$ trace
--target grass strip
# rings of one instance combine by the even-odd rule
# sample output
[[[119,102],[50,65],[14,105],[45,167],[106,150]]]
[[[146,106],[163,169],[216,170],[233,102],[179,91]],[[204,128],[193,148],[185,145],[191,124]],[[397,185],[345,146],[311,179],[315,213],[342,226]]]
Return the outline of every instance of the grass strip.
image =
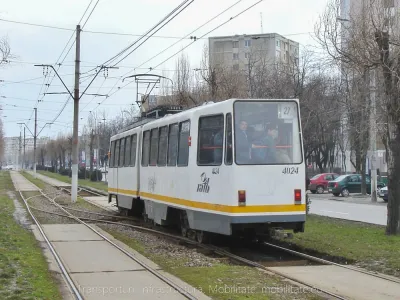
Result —
[[[0,299],[52,299],[56,300],[62,298],[57,286],[57,283],[48,268],[48,264],[38,242],[32,233],[21,225],[14,219],[15,206],[9,191],[14,191],[14,189],[9,172],[1,171],[0,174]]]
[[[395,276],[400,277],[400,258],[398,254],[400,247],[400,236],[389,236],[385,235],[385,227],[383,226],[364,223],[315,215],[308,215],[306,221],[305,232],[301,233],[295,234],[293,239],[285,243],[296,249],[320,256],[337,257],[345,258],[348,262],[372,271],[376,271]]]

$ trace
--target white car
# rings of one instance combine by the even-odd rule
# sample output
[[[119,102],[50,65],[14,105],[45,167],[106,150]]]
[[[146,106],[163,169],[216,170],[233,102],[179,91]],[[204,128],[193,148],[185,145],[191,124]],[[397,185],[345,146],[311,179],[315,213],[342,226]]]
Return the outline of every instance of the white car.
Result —
[[[383,199],[386,202],[388,202],[388,187],[386,186],[382,188],[381,188],[378,193],[379,197]]]

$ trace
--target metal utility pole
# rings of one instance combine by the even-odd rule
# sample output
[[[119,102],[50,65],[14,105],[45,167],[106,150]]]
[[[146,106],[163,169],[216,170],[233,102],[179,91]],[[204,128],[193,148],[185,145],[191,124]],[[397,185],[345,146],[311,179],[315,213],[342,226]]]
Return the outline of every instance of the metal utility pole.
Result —
[[[20,129],[19,145],[19,147],[17,157],[17,171],[20,170],[20,165],[19,167],[21,156],[22,140],[22,133]]]
[[[81,33],[80,25],[77,25],[76,30],[76,48],[75,71],[75,77],[74,100],[74,111],[73,132],[72,155],[72,175],[71,200],[74,204],[77,200],[78,178],[78,151],[79,147],[78,140],[79,103],[79,89],[80,67],[80,31]]]
[[[75,203],[77,201],[78,179],[78,166],[79,158],[78,153],[79,149],[78,140],[79,104],[79,100],[86,92],[90,86],[97,77],[101,70],[113,68],[114,69],[118,69],[118,67],[109,67],[102,65],[96,73],[81,95],[79,95],[80,62],[80,31],[81,33],[80,25],[77,25],[76,30],[76,48],[75,71],[75,79],[74,94],[70,91],[58,73],[52,65],[34,65],[40,67],[48,67],[52,68],[55,73],[62,83],[64,87],[68,93],[74,101],[74,113],[73,128],[72,151],[72,163],[71,170],[72,168],[71,193],[71,202]],[[48,94],[60,94],[58,93],[45,93]]]
[[[35,112],[35,117],[34,134],[34,178],[36,178],[36,148],[37,132],[37,108],[34,108]]]
[[[25,168],[25,152],[26,142],[25,127],[24,128],[24,137],[23,152],[23,162],[22,164],[24,170]]]
[[[370,148],[371,154],[370,158],[371,178],[371,202],[377,202],[377,179],[376,156],[376,82],[375,69],[370,71],[370,74],[371,105],[370,116]]]

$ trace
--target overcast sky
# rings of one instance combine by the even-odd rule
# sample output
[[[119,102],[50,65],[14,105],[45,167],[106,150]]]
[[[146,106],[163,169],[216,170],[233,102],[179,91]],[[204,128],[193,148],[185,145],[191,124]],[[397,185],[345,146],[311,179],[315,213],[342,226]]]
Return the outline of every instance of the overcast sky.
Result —
[[[19,122],[25,122],[33,133],[33,108],[38,105],[38,131],[47,122],[51,122],[59,113],[67,98],[66,94],[42,96],[46,89],[43,84],[50,80],[51,84],[47,92],[66,92],[57,76],[52,80],[54,73],[49,73],[47,79],[43,75],[43,69],[33,64],[55,64],[66,46],[63,58],[72,44],[73,39],[66,45],[91,0],[15,0],[2,1],[0,12],[0,37],[7,36],[15,57],[11,63],[0,68],[0,99],[5,136],[18,136],[20,132]],[[181,3],[183,0],[100,0],[83,30],[81,34],[81,73],[84,73],[105,62],[139,37],[132,36],[143,34]],[[261,33],[261,12],[264,33],[278,33],[300,43],[301,47],[315,43],[311,35],[314,25],[326,4],[327,0],[265,0],[213,32],[208,36]],[[189,7],[156,34],[164,37],[155,37],[150,39],[118,65],[118,70],[109,70],[107,80],[101,73],[86,93],[110,95],[127,82],[121,83],[120,77],[130,71],[129,75],[147,72],[148,68],[133,70],[195,29],[238,1],[234,0],[195,0]],[[121,113],[121,109],[129,109],[136,96],[136,84],[131,84],[108,98],[86,95],[82,97],[80,105],[80,130],[85,122],[90,111],[106,111],[108,120]],[[68,133],[72,132],[73,102],[71,99],[52,127],[45,128],[39,136],[55,137],[59,132]],[[243,0],[228,11],[193,34],[200,37],[259,0]],[[75,48],[74,45],[58,71],[68,87],[73,92]],[[189,55],[192,69],[198,67],[206,39],[196,41],[183,52]],[[186,39],[142,66],[142,68],[154,67],[191,42]],[[152,73],[161,75],[164,68],[168,77],[172,78],[177,55],[156,68]],[[6,22],[4,20],[46,25],[71,29],[67,30],[53,29]],[[81,24],[85,22],[89,13],[98,0],[93,0],[90,7]],[[83,77],[81,87],[81,93],[89,81]],[[91,33],[86,31],[109,32],[129,35]],[[44,99],[37,104],[37,99]]]

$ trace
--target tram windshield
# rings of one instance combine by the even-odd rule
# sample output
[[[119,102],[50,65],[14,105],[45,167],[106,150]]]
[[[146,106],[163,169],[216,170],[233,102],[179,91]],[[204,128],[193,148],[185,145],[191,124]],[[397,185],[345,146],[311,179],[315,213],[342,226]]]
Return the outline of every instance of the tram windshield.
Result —
[[[239,165],[253,165],[298,164],[302,162],[302,154],[299,125],[299,117],[297,103],[293,101],[282,102],[244,100],[234,102],[235,136],[235,162]]]

